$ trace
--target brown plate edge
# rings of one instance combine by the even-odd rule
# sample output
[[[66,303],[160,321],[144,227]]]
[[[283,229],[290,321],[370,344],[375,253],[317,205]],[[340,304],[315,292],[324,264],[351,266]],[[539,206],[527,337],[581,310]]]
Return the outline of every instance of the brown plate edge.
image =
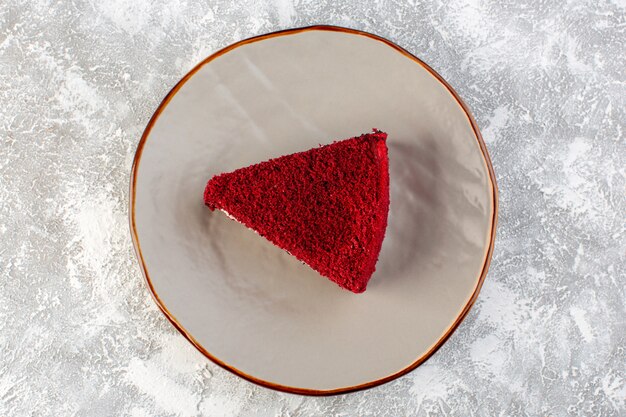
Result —
[[[131,170],[130,185],[130,230],[136,254],[143,274],[151,295],[159,308],[179,332],[187,339],[206,357],[223,368],[255,384],[268,388],[289,393],[313,396],[323,396],[345,394],[374,387],[386,383],[406,374],[418,367],[434,354],[448,339],[465,318],[475,302],[484,282],[492,257],[496,233],[498,214],[498,189],[492,163],[477,124],[468,107],[452,87],[432,68],[408,51],[383,37],[359,30],[329,25],[314,25],[306,27],[282,30],[245,39],[230,45],[214,53],[199,63],[172,88],[159,105],[145,128],[138,145]],[[177,320],[167,309],[156,292],[149,277],[142,253],[136,229],[135,214],[135,198],[137,173],[144,146],[151,130],[162,111],[178,91],[201,67],[222,55],[240,46],[274,37],[300,33],[314,30],[340,32],[363,36],[382,42],[419,64],[444,85],[463,109],[471,125],[486,164],[492,189],[492,199],[493,209],[489,243],[479,279],[472,294],[461,313],[440,339],[423,355],[410,365],[400,371],[380,379],[353,386],[328,390],[318,390],[286,386],[262,380],[247,374],[221,361],[206,350]]]

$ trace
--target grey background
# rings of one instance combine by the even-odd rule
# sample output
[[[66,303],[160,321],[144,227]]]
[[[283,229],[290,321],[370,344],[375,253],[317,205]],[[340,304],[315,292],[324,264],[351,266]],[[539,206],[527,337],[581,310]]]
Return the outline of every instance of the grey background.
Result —
[[[230,1],[8,1],[0,3],[0,416],[39,416],[302,415],[611,416],[626,415],[625,231],[626,123],[626,3],[622,0],[523,1],[469,0],[421,2],[413,1],[257,1],[249,7]],[[204,359],[176,332],[150,299],[132,250],[127,219],[129,173],[135,148],[152,112],[172,86],[203,57],[237,40],[274,30],[320,23],[348,26],[382,35],[415,53],[442,74],[469,104],[482,130],[493,161],[500,189],[500,220],[492,267],[475,307],[451,339],[424,366],[392,383],[360,393],[327,398],[311,398],[274,392],[243,381]]]

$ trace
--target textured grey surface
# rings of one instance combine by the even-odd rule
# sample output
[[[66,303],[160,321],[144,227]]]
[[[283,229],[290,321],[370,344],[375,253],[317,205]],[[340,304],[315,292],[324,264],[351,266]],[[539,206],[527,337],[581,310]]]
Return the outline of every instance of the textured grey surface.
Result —
[[[0,6],[0,415],[131,415],[228,415],[388,415],[617,416],[626,414],[626,282],[626,149],[623,137],[626,126],[626,4],[622,1],[493,1],[377,2],[259,1],[250,8],[235,2],[137,1],[9,2]],[[127,225],[128,180],[133,154],[144,126],[163,96],[194,64],[217,49],[243,38],[279,29],[321,23],[342,25],[373,32],[391,39],[431,64],[455,87],[473,110],[491,153],[500,188],[500,225],[491,269],[475,308],[446,345],[421,368],[391,383],[365,392],[327,398],[310,398],[274,392],[245,382],[205,360],[175,331],[150,300],[133,253]]]

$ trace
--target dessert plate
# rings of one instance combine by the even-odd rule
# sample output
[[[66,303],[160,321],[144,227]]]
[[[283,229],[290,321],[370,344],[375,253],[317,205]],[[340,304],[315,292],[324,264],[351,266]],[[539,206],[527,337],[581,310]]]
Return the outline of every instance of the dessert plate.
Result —
[[[130,207],[131,231],[137,255],[152,297],[173,325],[209,359],[249,381],[279,390],[310,395],[336,394],[371,387],[401,376],[421,364],[442,345],[467,315],[484,281],[493,248],[497,213],[497,191],[492,167],[477,126],[465,104],[441,76],[408,52],[381,37],[345,28],[318,26],[277,32],[238,42],[206,58],[176,85],[159,106],[140,140],[132,170]],[[388,228],[375,273],[363,295],[343,290],[252,231],[203,205],[204,184],[212,175],[368,132],[375,127],[388,133],[391,198]]]

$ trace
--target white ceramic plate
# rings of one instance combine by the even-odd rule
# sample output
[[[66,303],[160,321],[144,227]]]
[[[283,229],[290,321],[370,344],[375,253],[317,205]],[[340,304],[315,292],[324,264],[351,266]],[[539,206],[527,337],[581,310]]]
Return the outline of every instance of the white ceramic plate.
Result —
[[[369,387],[391,380],[415,368],[441,346],[467,314],[484,280],[493,248],[497,210],[497,192],[492,168],[483,142],[468,109],[445,81],[424,63],[392,43],[373,35],[336,27],[320,26],[273,33],[239,42],[207,58],[180,81],[162,102],[146,129],[137,150],[131,182],[131,228],[136,250],[151,293],[166,316],[204,355],[242,377],[271,388],[312,395],[340,393]],[[389,134],[391,201],[388,228],[376,271],[365,293],[357,295],[342,289],[259,236],[219,212],[210,212],[203,204],[204,183],[215,174],[368,132],[377,127]]]

